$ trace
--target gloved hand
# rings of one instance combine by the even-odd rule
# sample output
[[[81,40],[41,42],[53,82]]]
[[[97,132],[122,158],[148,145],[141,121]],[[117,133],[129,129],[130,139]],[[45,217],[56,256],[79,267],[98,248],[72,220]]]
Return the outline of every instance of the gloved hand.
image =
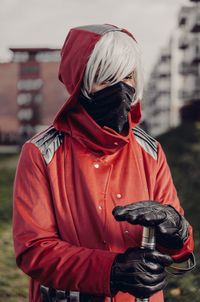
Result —
[[[148,249],[134,248],[129,248],[125,253],[117,255],[112,266],[110,283],[111,285],[111,292],[115,294],[119,291],[127,292],[139,298],[148,298],[156,292],[164,288],[167,284],[166,277],[165,266],[169,266],[173,262],[170,256],[162,254],[157,251],[153,251]]]
[[[156,242],[165,247],[172,249],[180,249],[183,247],[184,243],[188,236],[188,223],[186,219],[182,216],[170,205],[163,205],[158,202],[154,201],[140,201],[142,202],[133,203],[128,205],[122,206],[118,206],[113,209],[113,214],[116,220],[121,221],[126,221],[132,224],[138,224],[149,227],[150,226],[154,226],[155,228]]]

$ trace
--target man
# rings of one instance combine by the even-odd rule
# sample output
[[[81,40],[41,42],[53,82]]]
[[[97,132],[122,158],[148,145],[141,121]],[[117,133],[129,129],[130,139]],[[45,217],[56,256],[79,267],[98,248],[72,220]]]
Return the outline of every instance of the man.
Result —
[[[192,228],[183,216],[183,211],[180,205],[161,145],[137,126],[141,118],[140,103],[143,87],[142,72],[138,47],[134,37],[127,31],[111,25],[92,25],[71,29],[62,48],[59,78],[64,84],[70,96],[55,118],[53,125],[28,141],[23,147],[16,175],[14,189],[14,207],[13,232],[17,264],[27,274],[31,277],[30,286],[30,301],[40,301],[40,286],[59,290],[80,292],[82,301],[133,301],[133,296],[142,298],[149,297],[151,302],[163,302],[162,290],[166,284],[166,275],[165,268],[174,261],[188,264],[192,256],[193,247]],[[143,250],[139,248],[141,243],[143,226],[154,226],[157,240],[156,251]]]

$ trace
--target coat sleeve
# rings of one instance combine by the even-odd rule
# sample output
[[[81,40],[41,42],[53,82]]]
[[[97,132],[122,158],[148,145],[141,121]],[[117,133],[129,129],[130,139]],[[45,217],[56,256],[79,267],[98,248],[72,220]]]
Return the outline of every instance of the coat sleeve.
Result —
[[[111,266],[116,254],[109,251],[74,246],[60,239],[54,215],[54,212],[46,165],[40,152],[36,146],[28,141],[23,147],[19,161],[14,184],[13,228],[13,238],[17,264],[25,273],[45,286],[52,287],[63,290],[68,290],[110,296],[110,274]]]
[[[154,200],[157,200],[164,204],[169,204],[173,206],[181,215],[184,215],[184,212],[180,204],[175,187],[174,186],[170,170],[164,153],[160,144],[158,144],[158,163],[157,161],[158,166],[156,176],[154,192]],[[174,250],[167,249],[160,246],[158,248],[160,251],[171,255],[174,261],[180,261],[188,256],[192,253],[194,248],[194,244],[192,232],[192,228],[189,224],[188,233],[189,235],[182,249],[178,250],[172,249]]]

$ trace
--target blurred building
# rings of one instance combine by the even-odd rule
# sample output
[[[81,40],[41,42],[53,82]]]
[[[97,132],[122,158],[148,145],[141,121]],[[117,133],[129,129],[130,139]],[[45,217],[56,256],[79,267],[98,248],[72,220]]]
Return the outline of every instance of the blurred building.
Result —
[[[169,115],[171,104],[171,50],[170,43],[167,47],[163,48],[160,55],[158,60],[155,65],[150,75],[150,79],[148,83],[146,92],[144,96],[145,102],[144,110],[145,110],[146,121],[148,130],[155,136],[159,135],[161,132],[165,132],[170,126],[170,113]]]
[[[0,144],[10,144],[21,143],[28,138],[33,135],[44,127],[52,123],[54,116],[67,98],[67,94],[63,85],[58,81],[58,71],[60,56],[60,52],[58,49],[38,48],[11,48],[13,56],[12,62],[0,64],[0,79],[1,83],[0,88],[0,102],[1,106],[0,115]]]
[[[145,94],[144,99],[146,115],[146,124],[150,133],[155,136],[162,134],[171,128],[179,125],[182,119],[187,120],[200,120],[200,7],[198,3],[191,6],[186,6],[182,7],[179,13],[177,23],[177,27],[174,31],[167,46],[161,50],[160,56],[155,64],[147,84],[147,88]],[[195,2],[200,2],[196,0]]]

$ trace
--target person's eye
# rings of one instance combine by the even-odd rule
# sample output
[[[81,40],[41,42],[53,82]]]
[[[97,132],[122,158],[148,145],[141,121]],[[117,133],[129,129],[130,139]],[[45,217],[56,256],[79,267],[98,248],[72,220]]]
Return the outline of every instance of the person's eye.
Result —
[[[133,79],[133,73],[132,73],[128,75],[123,79],[129,80],[127,79]]]
[[[106,80],[102,82],[101,85],[106,85],[111,83],[111,80]]]

